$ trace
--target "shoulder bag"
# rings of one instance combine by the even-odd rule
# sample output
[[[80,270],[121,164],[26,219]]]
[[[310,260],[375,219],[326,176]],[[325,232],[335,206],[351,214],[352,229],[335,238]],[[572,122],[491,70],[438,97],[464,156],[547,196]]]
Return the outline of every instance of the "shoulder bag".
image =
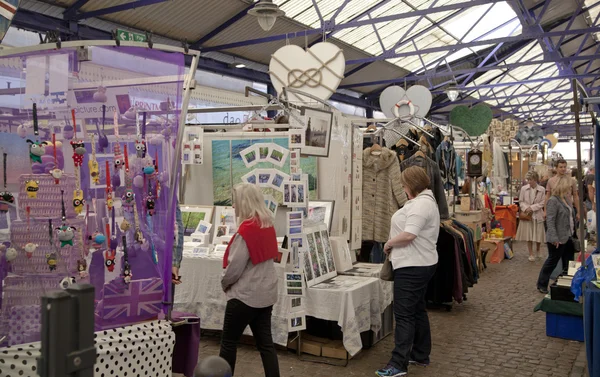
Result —
[[[380,279],[386,281],[394,281],[394,272],[393,267],[390,260],[390,256],[388,253],[384,262],[380,272]]]

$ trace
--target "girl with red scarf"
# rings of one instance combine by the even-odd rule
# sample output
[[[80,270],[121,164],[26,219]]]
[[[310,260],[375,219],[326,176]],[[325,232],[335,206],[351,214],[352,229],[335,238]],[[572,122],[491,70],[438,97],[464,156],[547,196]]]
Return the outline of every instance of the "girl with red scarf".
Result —
[[[237,345],[245,329],[249,324],[261,356],[266,377],[280,377],[278,361],[271,333],[271,319],[273,305],[277,302],[278,294],[277,288],[278,280],[273,260],[278,256],[278,247],[272,216],[266,207],[262,193],[256,186],[249,184],[241,184],[234,187],[234,207],[239,226],[238,231],[231,240],[225,253],[223,264],[224,270],[221,283],[228,300],[225,313],[224,324],[221,343],[220,356],[228,362],[233,372],[235,371]]]

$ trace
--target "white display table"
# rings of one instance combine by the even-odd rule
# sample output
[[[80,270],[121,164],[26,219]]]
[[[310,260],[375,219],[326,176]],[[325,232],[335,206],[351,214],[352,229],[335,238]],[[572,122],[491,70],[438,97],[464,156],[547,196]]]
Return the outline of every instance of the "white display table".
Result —
[[[350,355],[354,355],[362,349],[360,333],[369,330],[376,332],[381,328],[381,315],[392,301],[391,285],[374,278],[347,276],[339,276],[306,290],[306,315],[325,320],[334,321],[339,325],[343,333],[343,343]],[[175,290],[175,310],[198,314],[201,319],[202,329],[222,330],[226,299],[221,287],[222,259],[206,257],[184,257],[180,271],[182,282]],[[273,310],[272,330],[274,342],[286,346],[288,341],[287,310],[281,288],[279,299]],[[278,267],[282,288],[283,286],[283,268]],[[247,334],[251,334],[247,328]]]

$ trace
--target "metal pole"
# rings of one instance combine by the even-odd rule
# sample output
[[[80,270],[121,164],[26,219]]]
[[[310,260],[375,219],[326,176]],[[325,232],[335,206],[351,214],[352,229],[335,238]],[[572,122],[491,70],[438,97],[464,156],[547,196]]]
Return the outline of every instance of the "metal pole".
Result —
[[[579,217],[580,218],[579,225],[579,239],[583,250],[585,237],[585,222],[586,216],[583,215],[584,209],[583,199],[584,189],[583,185],[581,184],[582,180],[582,167],[581,144],[580,119],[579,112],[581,109],[578,98],[579,96],[577,80],[573,78],[572,82],[574,102],[572,108],[575,118],[576,141],[577,151],[577,166],[578,170],[577,179],[579,190],[579,206],[580,210]],[[583,252],[585,256],[585,249],[583,251]]]

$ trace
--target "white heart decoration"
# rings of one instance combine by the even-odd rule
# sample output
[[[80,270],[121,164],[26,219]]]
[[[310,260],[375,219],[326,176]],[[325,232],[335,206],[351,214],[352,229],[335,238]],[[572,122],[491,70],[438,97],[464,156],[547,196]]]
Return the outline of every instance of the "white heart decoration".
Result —
[[[409,100],[414,107],[414,116],[425,117],[432,105],[432,95],[428,88],[420,85],[414,85],[405,91],[402,87],[396,86],[390,86],[383,91],[380,96],[380,106],[384,114],[389,118],[397,118],[394,114],[394,108],[399,101],[405,100]],[[398,109],[398,113],[401,118],[410,114],[410,110],[409,106],[400,106]]]
[[[287,45],[277,50],[272,56],[269,67],[269,72],[272,84],[278,93],[282,93],[283,87],[294,88],[317,97],[323,100],[328,100],[336,90],[344,77],[345,67],[345,60],[342,50],[334,44],[327,42],[322,42],[314,45],[307,51],[296,45]],[[293,101],[300,98],[290,93],[289,98]],[[308,99],[302,98],[306,101],[315,101]]]

